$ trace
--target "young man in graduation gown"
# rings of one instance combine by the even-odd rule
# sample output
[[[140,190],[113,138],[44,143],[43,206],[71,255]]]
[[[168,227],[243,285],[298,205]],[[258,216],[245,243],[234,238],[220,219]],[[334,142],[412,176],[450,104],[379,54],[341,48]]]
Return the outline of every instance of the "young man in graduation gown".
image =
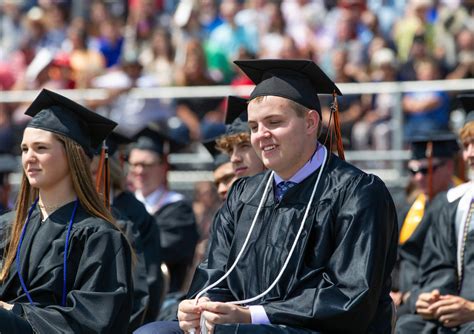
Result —
[[[181,302],[178,313],[179,327],[186,332],[197,332],[206,328],[212,333],[303,333],[326,332],[355,333],[390,333],[393,310],[389,294],[391,283],[390,274],[395,263],[398,237],[395,208],[391,196],[382,181],[375,176],[366,174],[327,151],[318,141],[321,124],[320,104],[316,93],[339,93],[338,87],[310,60],[249,60],[235,62],[256,84],[249,101],[248,116],[252,145],[268,169],[265,173],[239,179],[234,183],[223,206],[216,217],[211,235],[208,257],[197,270],[188,295],[190,299]],[[157,330],[158,333],[178,333]],[[236,301],[244,305],[231,304]]]
[[[161,240],[162,260],[167,266],[170,273],[170,281],[169,292],[176,292],[181,290],[189,267],[192,263],[195,248],[198,238],[198,234],[194,215],[190,204],[182,194],[169,190],[167,184],[167,154],[176,149],[179,145],[163,134],[163,130],[156,128],[153,124],[138,133],[135,137],[136,141],[131,148],[128,161],[135,189],[135,197],[144,204],[146,209],[154,218],[159,228]]]
[[[449,132],[431,132],[413,138],[411,142],[412,157],[408,164],[408,168],[412,175],[412,179],[419,193],[415,200],[399,218],[403,219],[400,223],[399,250],[399,260],[394,271],[395,278],[393,287],[396,292],[393,293],[394,299],[398,307],[397,312],[399,316],[408,312],[410,307],[414,306],[414,300],[410,299],[411,289],[416,289],[418,281],[418,270],[425,237],[429,227],[433,221],[437,219],[436,209],[445,202],[445,196],[436,196],[461,183],[454,175],[455,169],[455,162],[459,149],[456,136]],[[433,210],[428,209],[433,206]]]
[[[401,317],[397,323],[397,333],[474,333],[474,267],[474,224],[473,220],[474,206],[474,186],[472,181],[449,190],[445,196],[445,204],[436,209],[437,219],[433,221],[425,240],[420,263],[420,290],[415,297],[416,301],[413,313]],[[460,133],[460,137],[463,147],[463,157],[470,169],[474,171],[474,110],[474,95],[461,97],[465,110],[471,110]]]

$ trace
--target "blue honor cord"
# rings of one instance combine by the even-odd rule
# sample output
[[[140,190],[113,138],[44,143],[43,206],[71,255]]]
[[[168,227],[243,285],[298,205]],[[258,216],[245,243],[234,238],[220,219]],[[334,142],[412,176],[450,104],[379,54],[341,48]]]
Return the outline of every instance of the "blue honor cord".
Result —
[[[31,305],[34,306],[34,303],[30,294],[27,288],[21,273],[20,252],[26,230],[31,217],[31,215],[38,202],[39,198],[37,198],[30,208],[28,214],[27,219],[23,227],[18,246],[17,251],[16,257],[17,271],[22,288],[26,295]],[[78,205],[78,200],[76,199],[72,214],[69,222],[66,236],[66,240],[65,244],[63,262],[63,284],[61,304],[62,306],[66,306],[66,300],[67,290],[66,286],[67,270],[67,252],[69,244],[70,234],[72,226],[74,220]]]

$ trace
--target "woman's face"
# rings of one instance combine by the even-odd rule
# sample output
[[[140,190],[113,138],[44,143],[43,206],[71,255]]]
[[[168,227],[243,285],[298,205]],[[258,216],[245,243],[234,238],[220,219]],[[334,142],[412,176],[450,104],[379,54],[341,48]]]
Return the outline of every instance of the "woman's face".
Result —
[[[34,128],[27,127],[24,132],[21,145],[22,155],[22,163],[23,169],[29,182],[32,187],[42,190],[52,190],[62,185],[66,182],[71,183],[71,177],[67,158],[64,146],[52,132]]]

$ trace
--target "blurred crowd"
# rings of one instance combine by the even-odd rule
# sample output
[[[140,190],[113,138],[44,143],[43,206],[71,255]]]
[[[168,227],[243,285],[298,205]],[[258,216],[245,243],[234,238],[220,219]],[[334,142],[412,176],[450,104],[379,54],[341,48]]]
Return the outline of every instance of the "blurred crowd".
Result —
[[[0,90],[23,90],[89,88],[106,88],[108,93],[107,99],[87,101],[88,106],[118,122],[120,131],[130,136],[151,121],[165,121],[172,125],[176,136],[192,141],[201,141],[222,132],[225,113],[223,98],[137,99],[127,93],[134,87],[201,86],[224,84],[239,85],[251,83],[234,67],[233,60],[247,58],[305,58],[315,60],[336,83],[370,82],[472,78],[474,71],[474,2],[466,0],[209,0],[144,0],[114,1],[3,0],[0,4]],[[390,149],[392,126],[390,120],[394,109],[400,101],[393,94],[347,95],[340,98],[341,125],[347,148],[360,149]],[[443,91],[405,93],[402,101],[405,137],[410,137],[415,129],[433,130],[449,128],[449,113],[457,107],[453,96]],[[16,103],[0,103],[0,150],[8,151],[15,146],[16,131],[21,131],[25,123],[24,105]]]

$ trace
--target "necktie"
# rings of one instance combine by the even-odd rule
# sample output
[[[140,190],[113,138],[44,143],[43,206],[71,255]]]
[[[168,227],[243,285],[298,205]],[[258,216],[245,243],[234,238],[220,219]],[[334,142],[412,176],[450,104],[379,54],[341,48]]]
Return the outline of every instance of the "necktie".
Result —
[[[295,182],[287,181],[283,181],[278,184],[276,189],[275,196],[278,202],[280,202],[286,192],[291,188],[297,184]]]

